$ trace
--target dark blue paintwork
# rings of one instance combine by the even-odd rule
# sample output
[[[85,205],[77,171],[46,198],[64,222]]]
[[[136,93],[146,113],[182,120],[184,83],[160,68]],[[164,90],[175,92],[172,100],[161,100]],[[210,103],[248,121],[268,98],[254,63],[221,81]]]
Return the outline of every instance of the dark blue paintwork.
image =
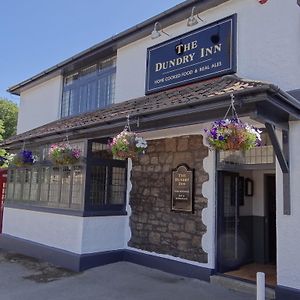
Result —
[[[231,16],[177,37],[147,49],[146,91],[147,94],[189,83],[236,72],[236,15]],[[186,51],[183,52],[183,46],[178,45],[186,45]],[[213,51],[212,55],[209,50]]]

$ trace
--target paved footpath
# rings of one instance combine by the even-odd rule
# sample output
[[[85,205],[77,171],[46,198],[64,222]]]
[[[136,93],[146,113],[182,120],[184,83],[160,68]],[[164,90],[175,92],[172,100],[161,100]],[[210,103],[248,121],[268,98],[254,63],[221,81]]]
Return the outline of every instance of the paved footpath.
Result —
[[[18,255],[0,251],[0,300],[69,300],[89,299],[106,300],[255,300],[254,296],[231,291],[221,287],[217,287],[198,280],[168,274],[160,271],[125,262],[121,262],[95,268],[79,273],[70,272],[54,266]]]

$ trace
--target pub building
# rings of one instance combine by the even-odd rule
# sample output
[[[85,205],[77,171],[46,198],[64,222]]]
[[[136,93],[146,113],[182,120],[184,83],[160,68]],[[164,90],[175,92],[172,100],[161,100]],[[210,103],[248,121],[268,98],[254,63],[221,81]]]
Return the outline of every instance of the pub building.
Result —
[[[31,150],[38,160],[31,165],[9,167],[0,247],[43,259],[76,271],[119,261],[127,261],[173,273],[208,281],[223,277],[253,281],[257,271],[266,272],[267,285],[275,290],[277,299],[300,299],[300,186],[298,182],[300,173],[300,82],[299,41],[300,7],[296,0],[283,1],[279,0],[260,1],[256,0],[188,0],[168,10],[114,36],[10,88],[9,92],[20,96],[20,109],[17,134],[3,142],[1,146],[14,154],[22,149]],[[245,151],[226,151],[210,149],[204,130],[210,128],[212,122],[223,119],[232,103],[241,120],[261,130],[261,145]],[[108,141],[122,131],[128,117],[131,129],[147,140],[147,150],[135,159],[118,159],[111,153]],[[67,141],[72,147],[80,150],[81,157],[75,164],[55,165],[49,158],[49,149],[53,144]]]

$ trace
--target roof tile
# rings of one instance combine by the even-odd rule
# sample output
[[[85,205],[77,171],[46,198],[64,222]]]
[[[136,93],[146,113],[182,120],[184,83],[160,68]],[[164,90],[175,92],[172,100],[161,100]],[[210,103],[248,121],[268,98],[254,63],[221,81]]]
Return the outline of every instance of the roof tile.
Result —
[[[106,122],[112,122],[124,118],[128,115],[139,115],[147,113],[154,113],[167,108],[173,109],[186,103],[198,103],[206,99],[248,89],[252,89],[256,87],[264,87],[268,88],[271,85],[258,81],[250,81],[239,78],[233,75],[228,75],[221,77],[183,86],[160,92],[135,99],[115,104],[109,107],[92,112],[85,113],[80,115],[61,119],[31,130],[12,137],[2,142],[2,145],[9,145],[23,140],[46,136],[52,134],[65,132],[69,130],[74,130],[86,127],[99,126]]]

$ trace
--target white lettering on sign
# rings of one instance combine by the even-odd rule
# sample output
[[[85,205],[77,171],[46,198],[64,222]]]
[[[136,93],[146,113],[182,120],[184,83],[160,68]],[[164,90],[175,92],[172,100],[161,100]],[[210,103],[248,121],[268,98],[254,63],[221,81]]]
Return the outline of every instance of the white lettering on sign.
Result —
[[[222,45],[221,43],[217,45],[216,45],[206,48],[201,48],[200,51],[200,56],[201,58],[205,57],[210,56],[217,53],[222,51]]]
[[[195,53],[190,53],[192,54],[185,55],[181,57],[164,62],[160,62],[155,64],[155,72],[157,72],[161,70],[165,70],[173,67],[176,66],[191,62],[195,59],[194,58]]]
[[[197,44],[197,40],[193,41],[189,43],[185,44],[180,44],[175,47],[176,51],[177,54],[181,54],[187,51],[191,50],[196,49],[198,45]]]

